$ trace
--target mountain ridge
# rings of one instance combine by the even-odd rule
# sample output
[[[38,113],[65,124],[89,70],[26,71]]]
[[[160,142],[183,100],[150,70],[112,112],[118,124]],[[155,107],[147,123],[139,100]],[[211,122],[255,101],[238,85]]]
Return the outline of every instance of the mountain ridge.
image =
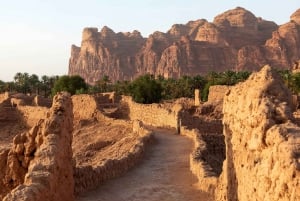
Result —
[[[282,25],[278,25],[274,22],[257,17],[249,11],[241,7],[237,7],[220,14],[215,17],[213,22],[209,22],[205,19],[190,21],[185,24],[175,24],[165,33],[157,31],[145,38],[136,29],[132,32],[120,32],[116,33],[105,25],[99,32],[97,28],[87,28],[83,29],[81,47],[72,45],[71,50],[71,56],[69,62],[69,75],[80,75],[90,84],[94,84],[105,75],[108,75],[113,82],[119,80],[131,80],[140,75],[147,73],[153,74],[157,76],[161,75],[167,78],[171,77],[176,78],[185,75],[205,74],[212,71],[218,72],[228,70],[258,70],[263,66],[267,64],[283,69],[288,69],[292,67],[294,63],[300,59],[300,8],[290,16],[290,21]]]

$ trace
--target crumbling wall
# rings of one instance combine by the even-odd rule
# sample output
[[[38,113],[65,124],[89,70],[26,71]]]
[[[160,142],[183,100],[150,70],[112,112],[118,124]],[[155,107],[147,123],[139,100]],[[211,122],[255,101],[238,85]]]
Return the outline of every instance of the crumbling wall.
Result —
[[[195,89],[194,94],[194,105],[196,106],[200,106],[201,101],[201,97],[200,90],[199,89]]]
[[[0,103],[0,122],[3,123],[13,122],[14,123],[19,122],[21,120],[21,116],[16,109],[16,108],[11,107],[10,100],[11,99],[6,99]]]
[[[70,201],[74,200],[74,187],[71,144],[72,142],[72,132],[73,124],[72,103],[69,94],[60,94],[54,97],[53,105],[48,114],[46,119],[42,119],[28,132],[16,136],[13,141],[13,147],[9,150],[4,150],[0,151],[0,198],[4,201],[21,201],[23,200],[38,201],[42,200],[47,201]]]
[[[40,119],[44,119],[46,115],[49,110],[50,109],[46,107],[32,106],[19,106],[15,109],[19,112],[19,116],[21,117],[23,124],[24,124],[28,127],[33,127]]]
[[[9,93],[7,92],[0,94],[0,104],[4,101],[8,99],[9,99]]]
[[[208,151],[208,148],[206,143],[203,139],[198,129],[187,129],[186,127],[182,127],[181,130],[181,134],[188,137],[192,139],[194,143],[194,147],[193,151],[190,155],[190,169],[192,172],[197,178],[200,189],[206,192],[213,193],[217,183],[218,174],[217,176],[216,172],[213,166],[215,164],[210,164],[210,163],[207,159],[211,157],[212,157]]]
[[[100,101],[99,103],[97,97],[92,95],[80,94],[82,95],[73,95],[72,98],[73,109],[74,119],[74,126],[77,127],[83,126],[88,123],[98,120],[100,120],[111,119],[99,111],[102,109]]]
[[[208,102],[222,101],[220,102],[222,102],[224,97],[226,93],[231,87],[232,86],[222,85],[212,85],[214,86],[210,86],[209,91],[208,98]]]
[[[181,133],[184,131],[189,130],[197,136],[205,143],[205,146],[201,148],[197,148],[197,154],[201,154],[201,158],[198,157],[200,162],[202,160],[209,164],[214,176],[220,176],[222,169],[222,165],[225,158],[225,144],[224,140],[222,120],[220,119],[211,118],[208,114],[204,115],[194,114],[190,114],[189,110],[182,110],[181,113],[182,124]],[[206,191],[209,189],[205,187],[202,189]],[[201,180],[201,177],[198,178]]]
[[[74,116],[74,120],[77,121],[81,120],[94,118],[96,115],[98,107],[98,105],[96,101],[94,96],[90,95],[74,95],[73,97],[72,95],[73,110]]]
[[[37,95],[36,95],[33,100],[32,105],[35,106],[45,107],[50,108],[52,104],[52,103],[51,99],[42,97],[43,96]]]
[[[120,112],[124,114],[121,116],[125,116],[128,115],[129,120],[139,120],[145,123],[145,124],[154,126],[159,127],[166,127],[177,128],[179,121],[179,112],[180,112],[182,108],[180,104],[175,104],[171,109],[165,108],[160,104],[143,104],[135,103],[132,99],[131,97],[123,96],[122,97],[120,104]]]
[[[223,164],[223,171],[219,180],[215,195],[217,201],[246,201],[251,200],[268,201],[272,200],[283,201],[296,201],[300,199],[300,128],[293,123],[293,118],[291,109],[292,103],[291,95],[278,74],[267,65],[260,72],[252,74],[247,81],[232,88],[225,96],[223,110],[224,116],[223,121],[226,146],[226,159]]]
[[[14,94],[10,94],[11,101],[12,105],[18,106],[19,105],[32,105],[34,98],[34,96],[30,96],[20,93],[16,93]]]
[[[33,98],[34,97],[23,95],[25,94],[14,94],[10,95],[9,93],[3,93],[5,94],[0,94],[0,121],[3,122],[13,122],[17,124],[22,124],[25,126],[29,127],[33,127],[38,120],[44,118],[49,108],[48,108],[44,106],[38,106],[40,105],[44,105],[37,100],[37,104],[32,104]],[[48,105],[45,103],[51,99],[45,99],[43,104]]]
[[[128,133],[127,137],[115,143],[114,146],[118,147],[120,152],[124,151],[124,154],[115,154],[115,157],[99,161],[95,164],[84,165],[80,165],[76,166],[74,174],[75,184],[75,193],[77,194],[81,193],[98,185],[108,180],[119,176],[126,172],[131,168],[137,164],[143,156],[145,150],[152,137],[152,133],[148,130],[144,128],[142,122],[138,121],[134,121],[132,125],[132,134]],[[130,143],[127,141],[134,142],[129,150],[123,150],[123,144],[128,144]],[[121,119],[116,121],[122,121]]]
[[[95,95],[95,97],[98,103],[101,104],[113,104],[119,102],[121,97],[114,92],[109,92],[105,93],[100,93]]]

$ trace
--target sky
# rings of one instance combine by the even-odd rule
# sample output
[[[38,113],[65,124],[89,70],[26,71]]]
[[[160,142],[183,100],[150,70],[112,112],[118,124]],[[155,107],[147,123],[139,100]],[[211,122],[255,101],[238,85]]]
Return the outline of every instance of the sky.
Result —
[[[45,75],[62,75],[68,73],[68,62],[70,55],[70,50],[72,43],[80,47],[82,31],[84,27],[96,27],[100,29],[104,26],[108,26],[116,32],[131,32],[138,29],[145,38],[155,31],[166,32],[174,24],[184,24],[191,20],[204,19],[212,22],[215,16],[238,6],[242,7],[250,11],[256,16],[268,20],[274,21],[279,25],[288,22],[291,14],[300,8],[300,0],[198,0],[85,0],[0,0],[0,80],[7,81],[12,81],[14,76],[18,72],[26,72],[30,74]]]

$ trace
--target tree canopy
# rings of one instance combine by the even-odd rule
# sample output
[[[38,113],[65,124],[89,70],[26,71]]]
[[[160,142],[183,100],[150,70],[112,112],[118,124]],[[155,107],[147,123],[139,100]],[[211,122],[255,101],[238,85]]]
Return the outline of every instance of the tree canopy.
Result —
[[[87,91],[88,87],[83,78],[78,75],[70,76],[65,75],[60,77],[59,78],[54,84],[54,86],[52,90],[52,95],[56,94],[57,92],[66,91],[70,93],[72,95],[81,93],[85,93]]]
[[[50,76],[44,75],[40,78],[35,74],[22,73],[20,72],[16,73],[12,82],[5,82],[0,80],[0,93],[7,91],[12,92],[17,92],[27,94],[36,94],[48,97],[55,94],[60,91],[67,91],[72,94],[87,93],[100,93],[114,91],[121,95],[131,95],[136,102],[143,103],[149,103],[158,102],[161,100],[165,100],[174,99],[182,97],[186,97],[193,98],[195,89],[200,89],[202,101],[206,101],[209,91],[209,87],[213,85],[234,85],[239,82],[246,80],[251,73],[246,71],[237,72],[228,70],[223,72],[211,72],[204,76],[199,75],[193,76],[183,76],[177,79],[173,78],[165,78],[162,76],[155,77],[149,74],[141,76],[131,81],[118,81],[114,83],[111,82],[109,76],[105,75],[93,86],[90,86],[85,83],[84,79],[77,75],[73,76]],[[300,73],[293,73],[288,70],[278,70],[278,71],[287,87],[295,94],[300,94]]]
[[[160,101],[162,97],[162,88],[160,84],[152,75],[147,74],[139,77],[132,82],[129,86],[129,90],[130,94],[133,98],[133,100],[139,103],[146,103],[144,104],[156,103]]]

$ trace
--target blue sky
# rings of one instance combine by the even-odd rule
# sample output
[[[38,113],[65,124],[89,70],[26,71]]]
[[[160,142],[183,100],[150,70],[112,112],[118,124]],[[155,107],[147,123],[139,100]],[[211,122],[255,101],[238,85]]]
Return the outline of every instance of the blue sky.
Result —
[[[116,32],[123,32],[139,30],[145,38],[153,32],[157,30],[165,32],[175,23],[185,23],[189,21],[203,18],[212,21],[215,16],[227,10],[240,6],[246,8],[258,17],[274,21],[278,24],[288,23],[290,15],[300,7],[300,0],[294,0],[192,0],[101,0],[4,0],[0,0],[1,4],[0,9],[0,80],[9,81],[13,80],[13,76],[18,72],[27,72],[31,74],[45,75],[58,75],[67,74],[68,68],[68,62],[70,55],[70,48],[72,44],[80,45],[82,29],[85,27],[98,27],[99,29],[105,25],[111,28]]]

